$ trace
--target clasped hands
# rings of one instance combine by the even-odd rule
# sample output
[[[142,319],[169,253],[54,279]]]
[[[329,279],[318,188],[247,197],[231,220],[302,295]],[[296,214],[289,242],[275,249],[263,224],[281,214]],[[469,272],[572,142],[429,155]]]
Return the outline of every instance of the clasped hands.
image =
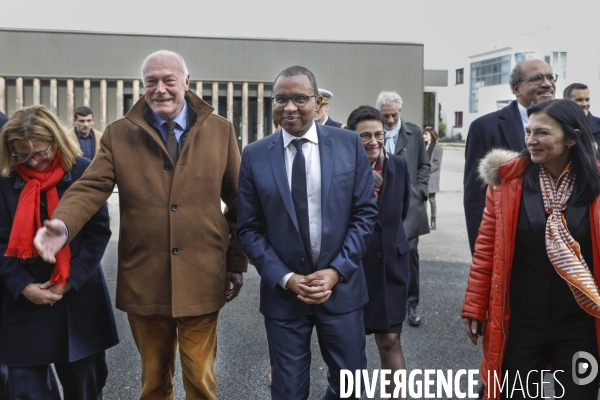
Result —
[[[72,287],[69,283],[64,286],[49,283],[49,281],[42,284],[38,283],[31,283],[25,287],[22,293],[28,300],[37,305],[52,305],[62,299],[63,295]]]
[[[328,300],[331,295],[333,287],[339,282],[340,276],[339,272],[333,268],[322,269],[306,276],[295,274],[290,277],[287,283],[287,288],[293,291],[298,295],[297,298],[308,304],[321,304]]]

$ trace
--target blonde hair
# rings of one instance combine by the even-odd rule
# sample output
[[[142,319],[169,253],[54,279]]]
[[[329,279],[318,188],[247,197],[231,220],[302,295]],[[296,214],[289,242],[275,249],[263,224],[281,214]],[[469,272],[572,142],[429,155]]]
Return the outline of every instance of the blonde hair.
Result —
[[[23,140],[31,143],[31,141],[39,141],[51,143],[56,143],[61,155],[62,164],[65,171],[69,171],[74,164],[77,156],[82,154],[78,144],[71,139],[66,129],[58,119],[45,106],[37,105],[18,110],[6,123],[3,128],[1,133],[0,148],[0,176],[5,177],[9,176],[14,168],[15,163],[12,156],[14,149],[13,142],[17,140]]]

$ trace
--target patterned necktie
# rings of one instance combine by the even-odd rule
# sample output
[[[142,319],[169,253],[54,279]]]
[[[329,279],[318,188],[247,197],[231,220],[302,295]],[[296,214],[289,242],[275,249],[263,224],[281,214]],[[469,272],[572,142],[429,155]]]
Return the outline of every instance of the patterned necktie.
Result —
[[[315,267],[311,249],[308,207],[307,185],[306,178],[306,167],[305,158],[302,149],[302,145],[309,139],[299,139],[291,142],[296,148],[297,152],[294,158],[292,168],[292,197],[298,223],[300,234],[306,255],[311,271],[315,271]]]
[[[174,130],[177,124],[175,121],[171,121],[169,122],[165,122],[166,128],[167,126],[166,148],[175,166],[178,158],[178,150],[179,152],[178,143],[175,134]]]

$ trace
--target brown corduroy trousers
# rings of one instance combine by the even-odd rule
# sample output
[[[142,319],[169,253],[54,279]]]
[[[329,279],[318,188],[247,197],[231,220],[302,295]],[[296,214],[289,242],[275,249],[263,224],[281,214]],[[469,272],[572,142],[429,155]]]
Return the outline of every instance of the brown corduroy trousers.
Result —
[[[140,400],[162,400],[174,398],[173,383],[177,344],[179,348],[183,380],[183,384],[186,394],[186,400],[207,399],[211,400],[217,398],[216,377],[214,367],[217,349],[217,329],[218,311],[213,313],[199,316],[175,318],[163,316],[141,316],[128,313],[129,322],[134,339],[141,357],[142,367],[142,391],[140,395]]]

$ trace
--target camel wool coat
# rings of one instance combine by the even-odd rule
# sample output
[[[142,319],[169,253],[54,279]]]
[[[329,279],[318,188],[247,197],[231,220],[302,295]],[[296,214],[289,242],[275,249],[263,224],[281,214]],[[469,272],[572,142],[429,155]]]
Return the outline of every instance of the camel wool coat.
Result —
[[[52,217],[66,222],[70,238],[74,238],[86,222],[110,196],[116,183],[119,189],[120,219],[116,307],[126,312],[141,315],[158,315],[180,317],[204,315],[219,310],[225,303],[226,271],[245,272],[247,268],[247,259],[240,247],[236,236],[237,214],[237,183],[240,164],[240,155],[234,128],[226,119],[211,113],[214,109],[189,90],[186,95],[188,130],[182,135],[180,156],[175,167],[166,149],[161,135],[153,126],[153,115],[143,96],[127,114],[107,127],[102,138],[100,150],[82,177],[65,193]],[[221,198],[227,207],[223,215],[221,209]]]

